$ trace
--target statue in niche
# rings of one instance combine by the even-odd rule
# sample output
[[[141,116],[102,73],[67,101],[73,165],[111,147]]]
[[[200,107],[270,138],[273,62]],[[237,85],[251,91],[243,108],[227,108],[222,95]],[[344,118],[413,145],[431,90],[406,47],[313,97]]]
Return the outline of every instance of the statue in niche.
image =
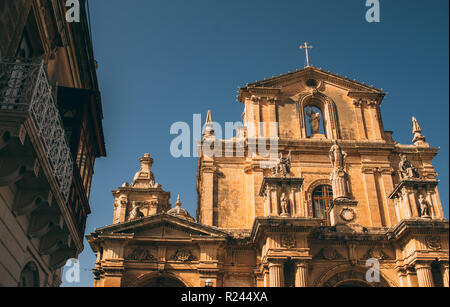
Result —
[[[331,148],[329,152],[330,159],[332,164],[334,168],[338,170],[343,171],[345,167],[345,162],[347,155],[348,154],[344,151],[342,149],[338,144],[337,140],[334,140],[334,144]]]
[[[399,167],[402,180],[403,179],[415,178],[420,179],[420,178],[419,174],[417,170],[407,158],[408,157],[404,154],[400,154],[400,160]]]
[[[291,152],[290,150],[286,158],[283,157],[283,153],[281,151],[278,159],[276,167],[274,167],[272,171],[274,176],[275,175],[280,173],[285,177],[288,175],[286,174],[290,174],[291,164]]]
[[[310,128],[311,132],[311,136],[320,133],[320,126],[321,114],[318,112],[317,112],[309,106],[308,105],[306,113],[309,117]]]
[[[133,201],[132,204],[132,209],[130,213],[129,218],[130,221],[138,219],[143,217],[144,216],[142,212],[140,210],[141,204],[135,201]]]
[[[288,200],[285,193],[282,193],[282,195],[280,201],[281,212],[281,216],[288,216]]]
[[[425,218],[430,218],[431,214],[430,206],[428,202],[422,194],[420,194],[418,199],[420,208],[420,217]]]

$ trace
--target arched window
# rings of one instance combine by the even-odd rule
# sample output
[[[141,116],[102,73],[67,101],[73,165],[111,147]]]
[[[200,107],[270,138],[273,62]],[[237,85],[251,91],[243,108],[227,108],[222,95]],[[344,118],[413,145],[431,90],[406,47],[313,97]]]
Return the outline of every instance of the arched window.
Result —
[[[39,287],[39,275],[38,270],[36,266],[33,262],[29,262],[24,268],[21,273],[18,286],[21,287]]]
[[[329,185],[321,185],[317,187],[316,187],[312,193],[313,211],[315,219],[316,218],[328,219],[328,215],[327,213],[330,206],[332,199],[333,201],[333,196],[332,187]]]

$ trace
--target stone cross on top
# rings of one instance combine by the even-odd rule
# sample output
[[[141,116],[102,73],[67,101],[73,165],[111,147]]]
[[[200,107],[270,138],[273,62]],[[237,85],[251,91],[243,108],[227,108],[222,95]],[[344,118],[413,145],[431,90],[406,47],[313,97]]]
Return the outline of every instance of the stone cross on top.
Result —
[[[312,49],[313,47],[314,46],[309,46],[307,42],[304,43],[304,44],[300,46],[300,49],[305,49],[306,53],[306,60],[307,64],[306,67],[309,67],[310,66],[309,61],[309,56],[308,49]]]

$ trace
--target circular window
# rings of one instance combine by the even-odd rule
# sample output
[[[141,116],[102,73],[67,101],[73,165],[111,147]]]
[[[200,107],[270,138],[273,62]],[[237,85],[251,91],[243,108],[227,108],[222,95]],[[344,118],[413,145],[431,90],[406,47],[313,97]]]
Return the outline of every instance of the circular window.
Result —
[[[306,80],[305,84],[309,87],[311,88],[315,88],[318,87],[319,83],[317,80],[313,79],[310,79]]]

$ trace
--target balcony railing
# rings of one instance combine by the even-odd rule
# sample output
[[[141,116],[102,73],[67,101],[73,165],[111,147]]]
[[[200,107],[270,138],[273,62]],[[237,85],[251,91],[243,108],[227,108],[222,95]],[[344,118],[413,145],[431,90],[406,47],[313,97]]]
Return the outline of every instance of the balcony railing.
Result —
[[[73,172],[73,162],[68,144],[65,137],[65,132],[59,112],[54,100],[51,87],[48,80],[44,62],[40,60],[8,59],[4,59],[0,58],[0,112],[26,111],[31,118],[43,147],[53,173],[62,195],[67,203],[69,195]]]

